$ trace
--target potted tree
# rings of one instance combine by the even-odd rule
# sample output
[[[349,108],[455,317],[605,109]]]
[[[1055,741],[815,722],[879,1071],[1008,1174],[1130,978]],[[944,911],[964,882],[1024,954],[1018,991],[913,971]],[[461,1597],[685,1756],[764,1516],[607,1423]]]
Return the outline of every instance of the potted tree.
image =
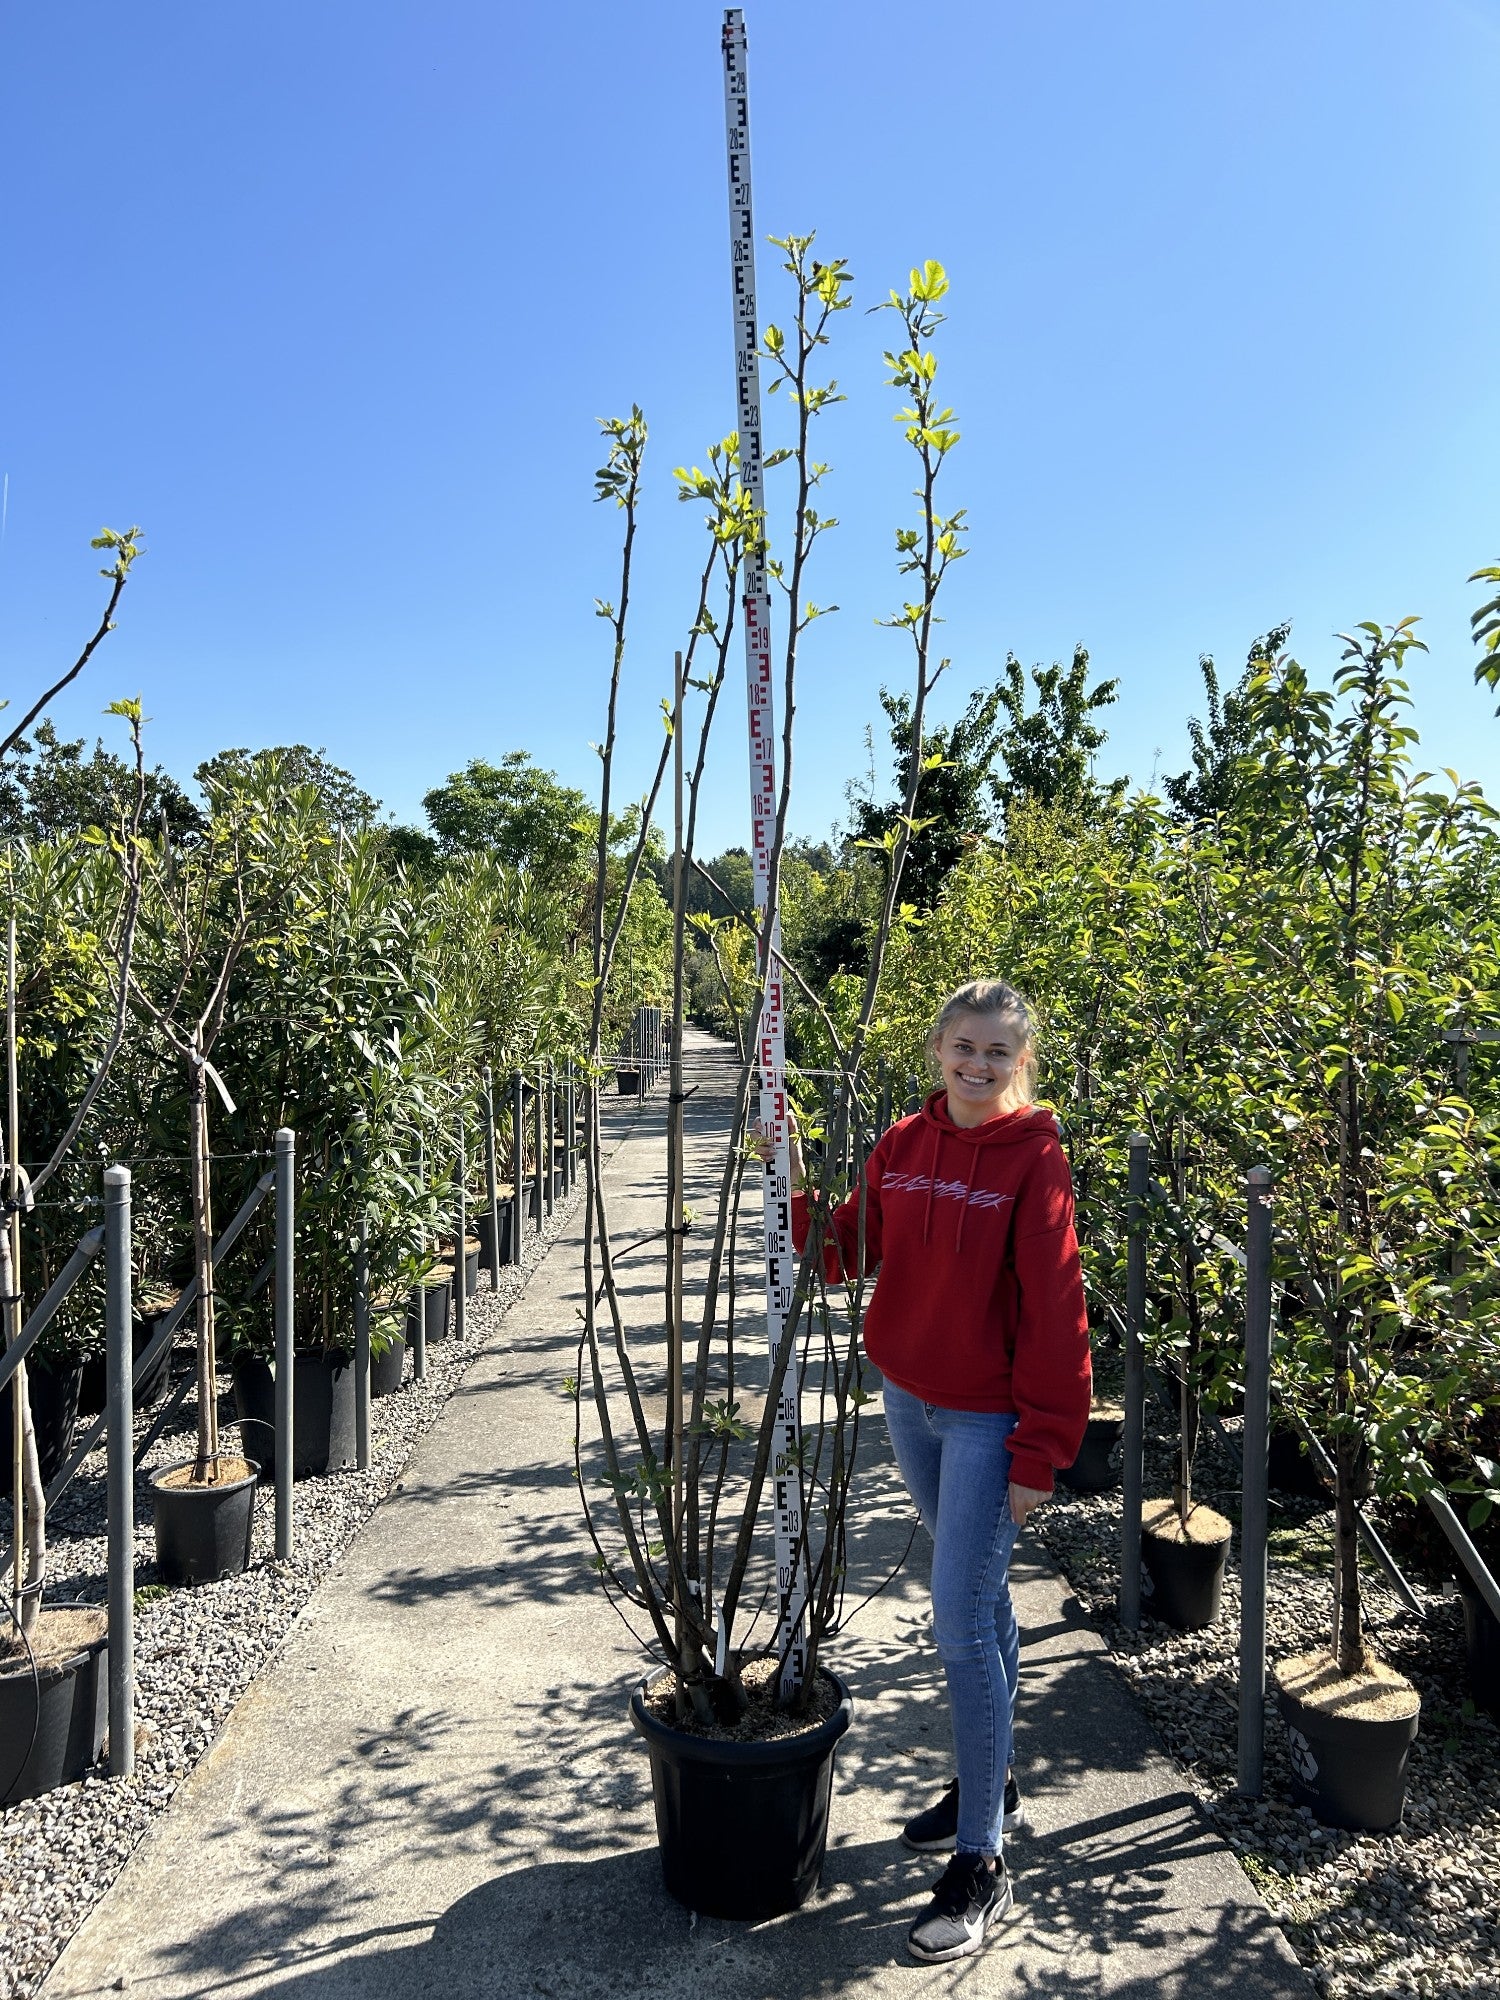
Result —
[[[1281,1256],[1302,1307],[1287,1330],[1278,1363],[1290,1397],[1329,1442],[1335,1465],[1333,1621],[1327,1644],[1276,1665],[1278,1700],[1287,1725],[1295,1799],[1335,1825],[1383,1828],[1400,1820],[1408,1749],[1419,1725],[1419,1692],[1375,1653],[1364,1630],[1356,1509],[1373,1494],[1416,1499],[1433,1483],[1432,1442],[1473,1404],[1472,1319],[1494,1277],[1487,1231],[1495,1204],[1482,1131],[1447,1103],[1441,1036],[1476,988],[1493,984],[1493,952],[1483,939],[1461,942],[1446,912],[1462,897],[1487,812],[1471,786],[1435,787],[1410,765],[1405,666],[1420,645],[1408,620],[1386,630],[1368,623],[1347,637],[1332,691],[1313,689],[1299,664],[1285,656],[1261,668],[1250,689],[1258,753],[1246,785],[1245,858],[1276,858],[1257,883],[1263,917],[1251,949],[1269,1049],[1263,1064],[1266,1142],[1280,1150]],[[1475,1258],[1468,1277],[1454,1281],[1454,1253]]]
[[[207,780],[211,812],[205,839],[186,854],[165,846],[153,878],[147,950],[132,972],[131,985],[138,1010],[181,1066],[183,1094],[174,1101],[187,1126],[195,1295],[198,1448],[192,1458],[159,1469],[152,1477],[158,1564],[168,1583],[210,1581],[242,1570],[249,1558],[258,1463],[220,1446],[211,1156],[210,1098],[232,1116],[238,1108],[213,1058],[226,1018],[236,972],[245,954],[264,948],[261,927],[324,836],[311,786],[288,790],[274,761],[250,774]]]
[[[44,1605],[47,1562],[46,1498],[28,1370],[25,1361],[15,1366],[7,1399],[12,1426],[12,1540],[2,1559],[10,1627],[0,1637],[0,1804],[34,1796],[79,1776],[100,1755],[105,1722],[107,1619],[102,1610]],[[104,945],[105,976],[90,1007],[72,1013],[73,1049],[89,1053],[59,1119],[44,1162],[27,1176],[21,1166],[16,871],[11,865],[6,988],[8,1094],[1,1130],[6,1158],[7,1223],[0,1231],[0,1281],[7,1348],[19,1341],[23,1325],[22,1223],[42,1191],[66,1167],[127,1035],[129,983],[141,900],[141,823],[146,791],[139,702],[112,703],[109,712],[125,717],[131,732],[135,766],[116,818],[90,841],[111,855],[115,890],[96,939]],[[27,732],[56,694],[79,675],[109,630],[139,547],[138,528],[122,535],[106,529],[92,544],[114,556],[102,573],[113,584],[103,618],[73,666],[39,697],[0,743],[0,765],[8,779]],[[51,949],[63,944],[61,932],[52,931]],[[45,930],[37,941],[38,960],[45,950]]]
[[[1240,1297],[1239,1270],[1215,1245],[1214,1233],[1198,1216],[1202,1208],[1201,1151],[1192,1153],[1178,1135],[1165,1166],[1167,1185],[1155,1184],[1155,1207],[1166,1223],[1167,1252],[1156,1267],[1159,1285],[1164,1262],[1170,1287],[1167,1313],[1148,1326],[1147,1353],[1177,1393],[1177,1462],[1170,1496],[1145,1503],[1142,1513],[1142,1559],[1150,1586],[1153,1614],[1184,1630],[1213,1625],[1219,1614],[1223,1573],[1232,1535],[1232,1523],[1194,1493],[1194,1476],[1205,1402],[1211,1408],[1225,1400],[1234,1311]]]
[[[812,1891],[822,1862],[836,1745],[849,1724],[853,1699],[822,1657],[840,1622],[847,1569],[845,1527],[867,1394],[858,1340],[866,1280],[827,1292],[815,1240],[789,1288],[784,1333],[763,1377],[744,1348],[732,1261],[747,1157],[749,1070],[741,1067],[711,1214],[690,1226],[705,1244],[702,1313],[688,1326],[682,1280],[689,1217],[685,1209],[681,1058],[685,995],[685,891],[710,733],[728,667],[740,571],[765,559],[762,521],[740,481],[735,439],[711,451],[707,470],[679,470],[681,497],[707,503],[709,543],[661,757],[623,870],[610,865],[611,786],[637,503],[647,428],[639,411],[609,424],[598,493],[625,513],[619,604],[600,604],[614,644],[596,856],[591,1023],[585,1082],[586,1206],[584,1316],[575,1381],[577,1473],[601,1582],[645,1615],[656,1667],[634,1692],[630,1712],[650,1751],[664,1877],[669,1891],[698,1910],[745,1919],[794,1908]],[[673,752],[685,763],[685,689],[704,696],[690,774],[680,775],[672,876],[668,1193],[659,1366],[626,1337],[601,1160],[600,1090],[613,1044],[608,1010],[622,941],[631,922],[651,816]],[[921,464],[920,525],[897,536],[912,599],[891,622],[914,646],[916,682],[903,814],[882,847],[866,969],[841,1025],[797,971],[764,913],[750,928],[758,965],[749,1017],[732,1022],[741,1050],[753,1046],[767,977],[789,978],[817,1014],[843,1081],[833,1096],[824,1193],[844,1158],[924,766],[923,708],[943,667],[931,645],[938,589],[949,563],[962,555],[962,519],[936,513],[934,483],[957,434],[937,402],[930,342],[947,280],[931,263],[893,301],[904,335],[888,358],[894,383],[910,397],[906,434]],[[820,611],[804,598],[809,555],[829,523],[812,504],[826,469],[811,456],[811,426],[837,393],[811,378],[833,316],[850,304],[845,265],[814,258],[809,237],[781,243],[797,297],[793,330],[765,329],[763,353],[794,404],[794,437],[783,454],[797,488],[786,549],[768,561],[787,603],[780,700],[791,716],[800,639]],[[768,1562],[758,1534],[764,1495],[773,1480],[797,1523],[787,1576],[769,1575],[782,1605],[770,1646],[746,1643],[743,1607]],[[791,777],[783,763],[763,911],[776,909]],[[815,1403],[793,1451],[781,1442],[782,1402]]]
[[[232,1006],[245,1053],[242,1104],[228,1129],[247,1150],[266,1125],[293,1124],[300,1134],[294,1307],[294,1471],[298,1477],[335,1471],[355,1460],[354,1264],[363,1234],[376,1380],[383,1360],[399,1372],[405,1335],[383,1306],[398,1311],[437,1223],[437,1206],[420,1164],[444,1076],[439,997],[447,974],[442,931],[430,921],[430,886],[392,868],[378,829],[337,836],[329,828],[310,865],[288,883],[273,926],[276,951],[250,955],[241,967]],[[273,1331],[266,1292],[253,1281],[250,1293],[233,1301],[235,1391],[245,1449],[266,1468],[274,1463]],[[269,1271],[269,1239],[262,1234],[259,1276]]]

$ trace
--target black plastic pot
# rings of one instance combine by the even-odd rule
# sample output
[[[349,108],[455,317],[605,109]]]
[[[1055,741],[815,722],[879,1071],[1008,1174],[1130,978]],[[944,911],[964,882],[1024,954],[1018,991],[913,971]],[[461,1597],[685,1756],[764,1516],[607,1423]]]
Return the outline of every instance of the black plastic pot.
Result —
[[[426,1342],[430,1344],[445,1338],[448,1332],[449,1310],[452,1294],[452,1278],[430,1281],[422,1287]],[[416,1306],[414,1301],[408,1302],[404,1335],[409,1343],[414,1343],[417,1331]]]
[[[1321,1501],[1326,1505],[1331,1502],[1332,1493],[1315,1466],[1304,1442],[1295,1431],[1277,1426],[1271,1429],[1268,1446],[1268,1485],[1274,1490],[1285,1495]]]
[[[372,1352],[371,1365],[371,1392],[373,1399],[398,1393],[402,1383],[407,1343],[401,1335],[389,1335],[383,1350],[378,1356]]]
[[[33,1670],[28,1665],[0,1676],[0,1807],[34,1797],[80,1778],[101,1754],[107,1721],[108,1671],[107,1633],[64,1662]]]
[[[639,1069],[618,1068],[617,1073],[617,1093],[622,1096],[635,1096],[641,1094],[642,1075]]]
[[[1500,1624],[1465,1571],[1456,1578],[1463,1608],[1467,1660],[1470,1691],[1475,1704],[1500,1720]]]
[[[491,1240],[491,1216],[486,1207],[480,1211],[475,1221],[476,1233],[480,1242],[480,1264],[495,1276],[497,1267]],[[501,1266],[509,1263],[511,1255],[511,1224],[512,1200],[508,1197],[499,1201],[498,1209],[500,1244],[499,1257]]]
[[[1409,1749],[1419,1729],[1419,1713],[1390,1721],[1337,1715],[1302,1700],[1277,1685],[1277,1704],[1287,1729],[1293,1805],[1308,1807],[1323,1824],[1351,1830],[1382,1831],[1398,1825],[1403,1810]]]
[[[107,1392],[107,1360],[103,1352],[89,1354],[84,1362],[77,1413],[83,1417],[92,1417],[104,1412]],[[163,1347],[147,1376],[135,1385],[134,1408],[141,1410],[153,1407],[165,1392],[170,1374],[173,1344],[169,1340]],[[168,1307],[159,1311],[135,1317],[132,1330],[133,1361],[137,1368]]]
[[[631,1719],[646,1741],[650,1757],[658,1837],[665,1887],[681,1904],[702,1914],[745,1921],[767,1918],[800,1907],[817,1884],[826,1846],[836,1747],[852,1718],[852,1697],[843,1682],[830,1674],[840,1701],[832,1716],[806,1734],[765,1742],[724,1742],[692,1735],[652,1716],[644,1701],[644,1682],[631,1697]]]
[[[330,1353],[296,1353],[293,1380],[293,1478],[321,1475],[343,1469],[355,1463],[355,1373],[350,1355],[336,1350]],[[259,1356],[240,1354],[233,1361],[233,1379],[244,1456],[260,1464],[262,1479],[274,1478],[277,1463],[274,1396],[275,1380],[271,1363]]]
[[[32,1357],[27,1361],[27,1380],[43,1485],[48,1486],[63,1466],[72,1442],[85,1363],[81,1360],[56,1363]],[[0,1466],[9,1467],[13,1461],[13,1391],[9,1384],[0,1396]]]
[[[1173,1540],[1142,1528],[1142,1557],[1151,1586],[1148,1607],[1152,1615],[1181,1630],[1193,1630],[1213,1625],[1219,1616],[1223,1571],[1231,1539],[1209,1543]]]
[[[481,1245],[475,1241],[466,1245],[464,1263],[464,1297],[471,1297],[477,1292]]]
[[[1102,1492],[1120,1484],[1121,1468],[1113,1454],[1123,1432],[1124,1416],[1102,1415],[1089,1418],[1080,1450],[1072,1465],[1059,1471],[1057,1478],[1072,1491],[1087,1494]]]
[[[158,1568],[163,1582],[169,1585],[195,1584],[240,1575],[249,1564],[256,1491],[261,1467],[252,1459],[250,1475],[219,1484],[165,1486],[162,1482],[168,1474],[193,1465],[191,1457],[155,1471],[151,1477]]]

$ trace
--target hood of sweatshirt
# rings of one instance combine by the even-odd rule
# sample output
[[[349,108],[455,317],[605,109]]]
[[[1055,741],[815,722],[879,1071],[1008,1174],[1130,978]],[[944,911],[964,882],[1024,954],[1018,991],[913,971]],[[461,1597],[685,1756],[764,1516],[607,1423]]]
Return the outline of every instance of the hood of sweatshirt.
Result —
[[[1006,1147],[1055,1136],[1058,1124],[1052,1111],[1030,1105],[999,1115],[971,1128],[955,1124],[948,1109],[946,1090],[938,1089],[927,1098],[918,1115],[931,1135],[932,1149],[928,1172],[928,1188],[923,1227],[923,1241],[930,1241],[934,1194],[940,1178],[942,1153],[951,1146],[960,1146],[965,1164],[965,1199],[959,1203],[954,1248],[961,1251],[966,1216],[981,1152],[992,1147]]]

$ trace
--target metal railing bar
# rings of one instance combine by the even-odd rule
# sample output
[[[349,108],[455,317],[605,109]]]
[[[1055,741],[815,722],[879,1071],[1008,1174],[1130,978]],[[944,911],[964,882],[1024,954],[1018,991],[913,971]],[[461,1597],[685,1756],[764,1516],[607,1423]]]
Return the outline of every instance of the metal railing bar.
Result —
[[[1454,1511],[1446,1495],[1433,1490],[1425,1496],[1426,1502],[1440,1524],[1493,1616],[1500,1620],[1500,1588]]]
[[[184,1289],[174,1306],[163,1316],[151,1340],[134,1367],[133,1380],[139,1385],[177,1330],[197,1296],[196,1276]],[[103,1436],[108,1418],[102,1413],[74,1449],[46,1492],[46,1506],[55,1507],[87,1457]],[[215,1270],[233,1246],[274,1183],[274,1171],[263,1176],[213,1247],[211,1262]]]
[[[3,1390],[38,1338],[48,1325],[70,1290],[102,1247],[105,1239],[105,1230],[102,1222],[81,1238],[65,1264],[23,1326],[16,1340],[0,1358],[0,1390]]]

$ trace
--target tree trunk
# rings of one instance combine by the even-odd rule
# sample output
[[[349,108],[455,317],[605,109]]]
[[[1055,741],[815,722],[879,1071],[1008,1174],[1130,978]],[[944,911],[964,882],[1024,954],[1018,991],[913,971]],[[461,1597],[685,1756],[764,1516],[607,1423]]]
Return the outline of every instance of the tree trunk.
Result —
[[[193,1476],[196,1483],[217,1483],[218,1434],[211,1192],[208,1147],[207,1076],[201,1059],[195,1052],[189,1063],[191,1107],[191,1174],[197,1307],[198,1454]]]
[[[13,1608],[19,1616],[22,1632],[30,1637],[39,1617],[46,1564],[46,1508],[29,1393],[28,1370],[23,1362],[12,1377],[14,1461],[12,1467],[13,1519],[19,1524],[6,1564],[12,1579]],[[0,1231],[0,1292],[9,1302],[5,1307],[7,1346],[17,1338],[22,1325],[12,1241],[14,1222]]]
[[[1361,1671],[1367,1663],[1362,1624],[1361,1578],[1359,1573],[1357,1500],[1360,1452],[1355,1440],[1343,1431],[1335,1439],[1336,1492],[1335,1511],[1335,1584],[1334,1651],[1340,1673],[1351,1674]],[[1348,1339],[1341,1336],[1334,1349],[1338,1407],[1341,1413],[1346,1403],[1350,1356]]]

